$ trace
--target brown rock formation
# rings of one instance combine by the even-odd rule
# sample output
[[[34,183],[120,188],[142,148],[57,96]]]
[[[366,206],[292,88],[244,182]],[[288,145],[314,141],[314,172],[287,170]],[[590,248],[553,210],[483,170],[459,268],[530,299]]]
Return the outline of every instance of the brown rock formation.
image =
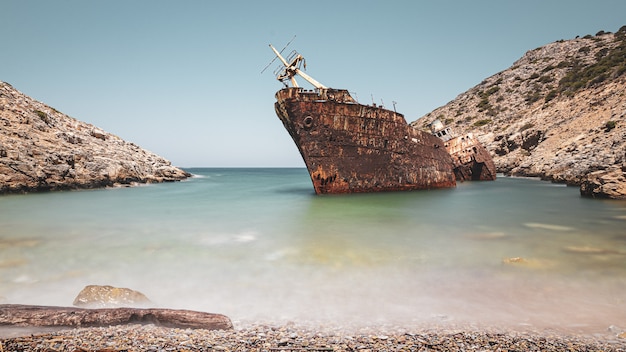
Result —
[[[411,124],[415,127],[425,128],[436,118],[462,133],[472,131],[492,154],[498,171],[509,175],[538,177],[547,180],[581,186],[596,170],[611,174],[626,162],[626,25],[615,34],[601,31],[594,36],[558,41],[530,51],[517,61],[511,67],[488,78],[447,104]],[[624,176],[612,178],[611,186],[595,187],[593,192],[580,191],[584,195],[622,199],[617,192],[603,190],[624,188]]]
[[[19,305],[0,305],[0,326],[43,327],[104,327],[113,325],[136,324],[151,324],[168,327],[187,329],[227,330],[233,328],[231,320],[225,315],[185,310],[159,309],[118,308],[106,309],[89,309],[62,307]]]
[[[142,293],[128,288],[119,288],[107,285],[103,286],[99,285],[88,285],[78,294],[73,303],[73,305],[78,307],[93,308],[135,307],[140,306],[145,306],[151,303],[149,299]]]
[[[189,174],[175,167],[168,161],[131,143],[125,141],[92,125],[79,121],[25,95],[6,83],[0,81],[0,194],[4,193],[104,187],[122,184],[174,181],[188,178]]]
[[[613,167],[606,170],[595,171],[587,175],[587,176],[580,186],[581,195],[596,198],[626,199],[626,165],[619,167]]]

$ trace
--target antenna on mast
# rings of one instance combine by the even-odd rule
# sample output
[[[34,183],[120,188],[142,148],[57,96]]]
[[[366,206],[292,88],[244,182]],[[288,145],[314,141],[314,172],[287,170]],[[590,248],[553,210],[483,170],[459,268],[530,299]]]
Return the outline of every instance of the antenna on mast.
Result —
[[[293,87],[300,87],[294,77],[298,75],[304,79],[316,88],[319,89],[326,89],[327,87],[322,84],[303,72],[300,68],[303,63],[306,67],[304,57],[295,51],[295,50],[291,52],[287,59],[282,56],[280,52],[275,49],[270,43],[270,47],[282,64],[274,73],[279,81],[286,85],[285,81],[290,81]]]
[[[270,65],[274,64],[273,63],[277,58],[278,57],[274,57],[265,67],[261,72],[261,75]],[[296,35],[294,35],[290,41],[280,50],[281,55],[282,53],[296,37]],[[305,64],[305,68],[306,70],[306,66]]]

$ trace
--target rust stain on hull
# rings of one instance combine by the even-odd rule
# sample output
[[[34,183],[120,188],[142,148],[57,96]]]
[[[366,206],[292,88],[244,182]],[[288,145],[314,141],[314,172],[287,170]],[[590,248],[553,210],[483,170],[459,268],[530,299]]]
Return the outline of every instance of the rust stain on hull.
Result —
[[[428,133],[416,130],[406,123],[403,115],[380,107],[358,104],[347,91],[338,89],[306,90],[296,87],[281,89],[276,94],[275,110],[300,151],[310,174],[316,194],[416,190],[455,187],[454,160],[447,151],[442,140]]]
[[[474,140],[462,152],[449,152],[453,158],[455,165],[454,171],[457,181],[492,181],[496,179],[496,170],[495,165],[489,153],[482,144]],[[450,151],[450,147],[446,146]]]
[[[491,156],[484,146],[477,140],[471,132],[457,137],[450,127],[445,127],[440,120],[434,120],[430,127],[433,134],[444,141],[444,146],[453,158],[454,166],[454,170],[457,181],[490,181],[496,179],[496,168]]]

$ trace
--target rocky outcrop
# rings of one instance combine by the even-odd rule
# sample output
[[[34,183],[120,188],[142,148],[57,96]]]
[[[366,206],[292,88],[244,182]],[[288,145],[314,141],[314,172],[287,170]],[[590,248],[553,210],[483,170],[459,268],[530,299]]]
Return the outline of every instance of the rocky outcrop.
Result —
[[[462,133],[472,131],[491,153],[498,171],[508,175],[540,177],[545,180],[581,186],[581,194],[596,197],[621,198],[619,189],[624,189],[624,174],[619,175],[626,161],[626,25],[615,34],[601,31],[594,36],[558,41],[530,51],[517,61],[511,67],[488,78],[450,102],[412,123],[415,128],[425,129],[434,120],[439,119]]]
[[[92,125],[79,121],[25,95],[6,83],[0,81],[0,194],[7,193],[86,188],[95,188],[138,183],[150,183],[181,180],[191,176],[184,171],[171,165],[169,161]]]
[[[597,171],[590,173],[580,185],[580,189],[581,195],[596,198],[626,199],[626,165],[619,167],[612,167],[606,170]]]

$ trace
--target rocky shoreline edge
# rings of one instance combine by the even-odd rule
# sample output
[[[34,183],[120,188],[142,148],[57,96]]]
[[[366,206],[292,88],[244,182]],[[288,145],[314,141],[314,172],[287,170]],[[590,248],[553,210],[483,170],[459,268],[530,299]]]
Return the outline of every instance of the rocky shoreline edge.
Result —
[[[174,166],[167,160],[130,142],[90,124],[80,121],[26,95],[14,88],[8,83],[0,81],[0,194],[19,193],[128,186],[140,184],[180,181],[192,176],[187,172]]]
[[[275,324],[237,322],[233,325],[225,315],[184,310],[161,309],[121,308],[93,309],[18,305],[1,305],[0,314],[0,351],[98,351],[102,352],[141,351],[386,351],[473,350],[496,351],[626,351],[626,337],[609,330],[606,335],[592,335],[570,334],[554,330],[514,330],[503,328],[488,327],[444,325],[402,326],[385,325],[366,327],[325,326],[290,322]]]

